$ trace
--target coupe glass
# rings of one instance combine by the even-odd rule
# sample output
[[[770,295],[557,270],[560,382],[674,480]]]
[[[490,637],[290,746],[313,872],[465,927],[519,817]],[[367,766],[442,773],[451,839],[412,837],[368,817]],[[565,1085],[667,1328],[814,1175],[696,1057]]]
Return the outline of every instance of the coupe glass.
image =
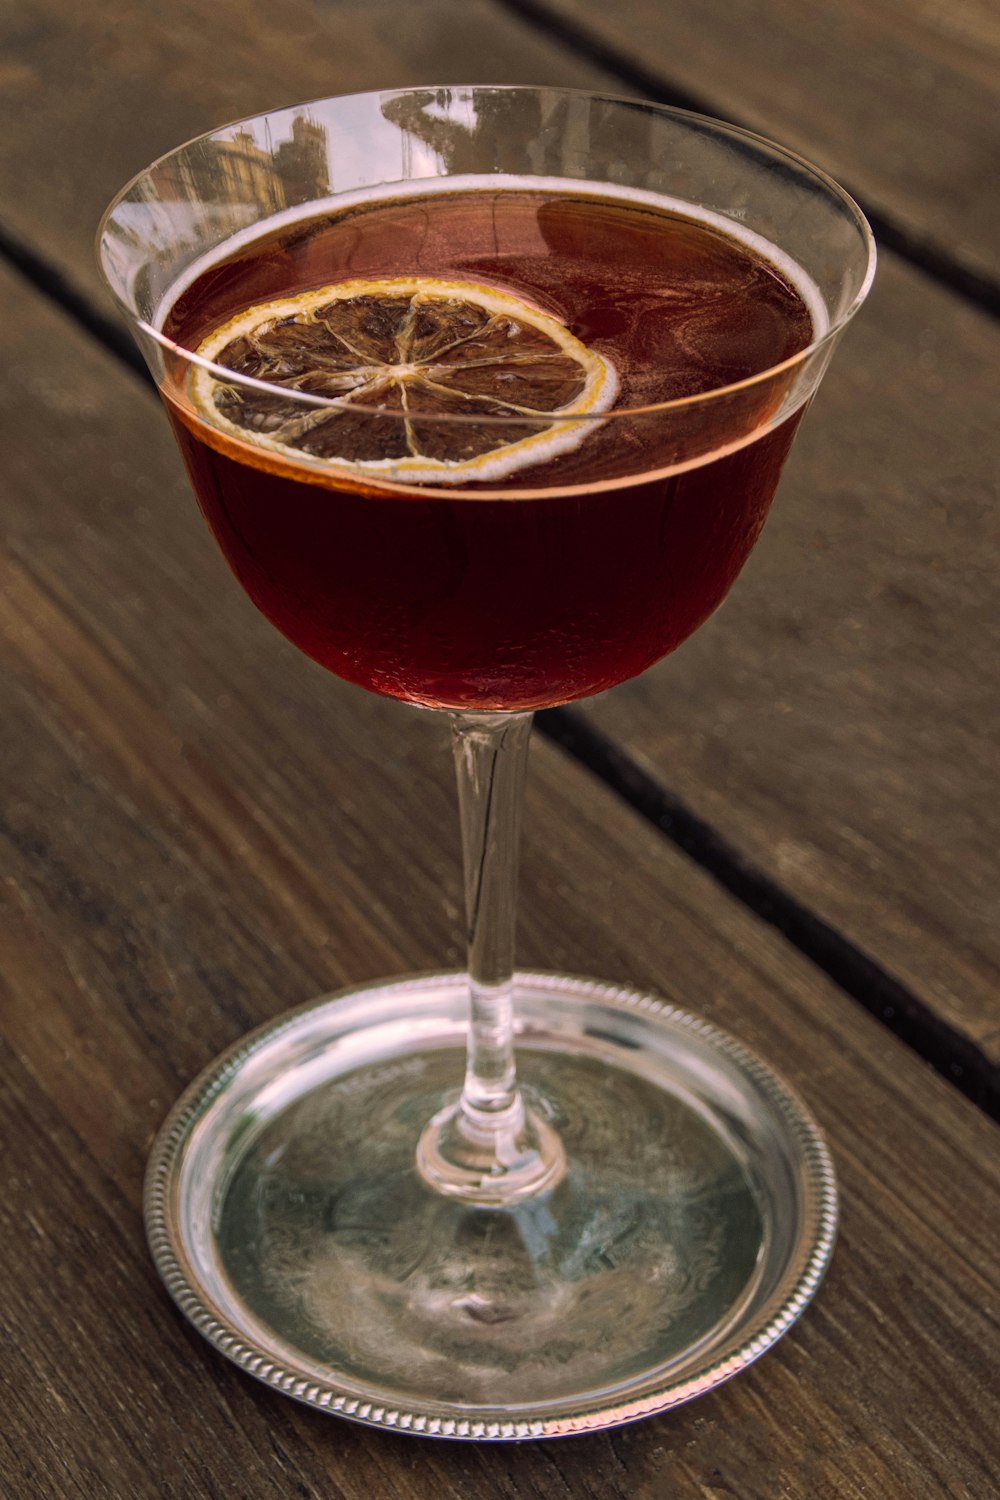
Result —
[[[515,878],[522,787],[532,710],[604,690],[672,650],[721,602],[756,539],[796,425],[874,272],[873,241],[860,211],[832,181],[793,155],[739,129],[643,102],[547,89],[414,89],[325,100],[239,122],[183,146],[138,176],[111,205],[100,230],[100,261],[163,395],[202,507],[228,560],[254,601],[290,639],[340,676],[452,717],[468,916],[468,973],[410,977],[324,998],[268,1024],[214,1063],[174,1108],[151,1155],[145,1210],[153,1254],[174,1298],[211,1341],[251,1373],[302,1400],[367,1422],[436,1435],[524,1438],[610,1425],[663,1409],[729,1377],[778,1339],[812,1296],[831,1254],[836,1213],[834,1180],[822,1138],[794,1094],[737,1042],[655,996],[564,975],[514,973]],[[766,254],[795,278],[813,320],[808,344],[767,368],[688,395],[546,417],[520,408],[518,438],[545,432],[552,462],[459,483],[419,482],[396,461],[363,477],[335,461],[273,459],[205,427],[190,394],[201,380],[264,412],[273,395],[163,331],[171,305],[215,261],[240,259],[259,236],[378,197],[394,200],[460,188],[674,205]],[[464,264],[435,199],[408,267],[400,239],[392,269],[505,284],[500,228],[495,262]],[[509,440],[511,419],[479,409],[422,416],[421,443],[466,455]],[[399,454],[412,415],[378,401],[352,415],[367,453]],[[343,413],[343,397],[305,388],[283,392],[303,430]],[[378,254],[365,252],[313,284],[379,272]],[[539,214],[539,253],[558,283],[561,250]]]

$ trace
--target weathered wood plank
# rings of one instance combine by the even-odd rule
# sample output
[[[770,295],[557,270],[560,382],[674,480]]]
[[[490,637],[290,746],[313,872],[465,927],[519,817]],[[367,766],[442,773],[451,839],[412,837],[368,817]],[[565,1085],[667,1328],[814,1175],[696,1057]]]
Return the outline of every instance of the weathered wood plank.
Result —
[[[994,895],[1000,806],[995,754],[1000,706],[996,678],[998,539],[993,428],[999,363],[996,328],[887,255],[873,300],[848,338],[798,443],[774,519],[731,605],[672,662],[591,709],[598,721],[768,870],[901,980],[990,1059],[1000,1058],[1000,929]],[[524,80],[556,65],[531,32],[493,5],[405,7],[400,0],[329,5],[321,17],[295,0],[264,8],[189,0],[161,15],[127,0],[95,14],[51,0],[29,11],[18,2],[6,11],[9,98],[24,129],[0,140],[0,208],[47,258],[90,289],[96,286],[90,247],[93,225],[108,194],[151,156],[213,122],[293,96],[444,74],[457,78],[472,67],[466,17],[483,50]],[[41,76],[49,81],[54,111],[34,117],[29,107]],[[593,84],[595,74],[565,57],[556,81]],[[234,34],[234,67],[206,66]],[[705,77],[715,76],[707,52],[688,50]]]
[[[1000,840],[1000,552],[995,415],[1000,403],[1000,328],[887,256],[870,303],[849,333],[799,436],[762,540],[726,606],[674,657],[584,710],[783,885],[872,956],[994,1062],[1000,1061],[1000,921],[996,853]]]
[[[577,86],[614,86],[613,78],[567,55],[535,30],[485,0],[465,0],[457,7],[445,0],[337,3],[320,9],[308,0],[175,0],[166,8],[131,0],[110,0],[96,11],[59,0],[13,0],[0,10],[0,99],[6,117],[18,124],[0,140],[0,224],[14,239],[40,250],[69,280],[100,302],[106,297],[93,257],[95,225],[112,197],[130,177],[183,140],[246,115],[326,95],[422,83],[539,82]]]
[[[6,1493],[36,1497],[309,1496],[485,1497],[788,1496],[792,1500],[861,1500],[872,1493],[979,1500],[1000,1455],[990,1382],[1000,1313],[993,1236],[1000,1191],[996,1128],[583,773],[539,743],[529,790],[521,958],[650,984],[740,1034],[802,1090],[830,1134],[842,1175],[846,1217],[829,1283],[799,1329],[741,1379],[689,1408],[611,1435],[511,1449],[438,1445],[369,1432],[300,1408],[240,1375],[189,1331],[156,1286],[138,1222],[141,1166],[151,1133],[182,1081],[250,1024],[341,981],[457,960],[460,890],[443,725],[330,680],[268,629],[231,581],[200,524],[161,416],[148,393],[22,283],[0,274],[7,359],[0,373],[5,495],[0,640],[3,693],[2,1120],[8,1167],[0,1208],[9,1404],[0,1468]]]
[[[898,226],[914,244],[996,283],[1000,275],[1000,205],[992,188],[1000,149],[1000,12],[986,0],[917,0],[817,0],[806,8],[792,0],[648,0],[610,6],[602,0],[545,0],[542,10],[580,27],[663,83],[694,94],[715,112],[786,142],[852,186],[875,210]]]

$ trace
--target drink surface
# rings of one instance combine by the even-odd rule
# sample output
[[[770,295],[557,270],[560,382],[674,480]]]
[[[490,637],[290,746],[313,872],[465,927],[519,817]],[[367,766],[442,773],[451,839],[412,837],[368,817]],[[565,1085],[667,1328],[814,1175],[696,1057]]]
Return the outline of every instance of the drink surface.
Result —
[[[218,327],[251,307],[349,281],[421,276],[495,287],[558,321],[617,372],[616,406],[566,451],[516,469],[498,487],[471,481],[459,490],[383,484],[335,464],[301,463],[216,428],[168,385],[163,392],[202,508],[231,566],[255,603],[301,649],[342,677],[379,692],[434,706],[513,709],[543,706],[595,693],[637,673],[681,643],[723,599],[759,533],[800,413],[772,425],[784,387],[764,382],[735,408],[695,403],[690,414],[616,415],[738,384],[789,359],[812,342],[816,325],[800,289],[755,249],[712,225],[652,206],[573,192],[503,188],[376,200],[284,225],[200,271],[168,305],[162,331],[177,343],[195,351]],[[677,465],[677,432],[709,422],[715,429],[697,432],[702,456],[690,466]]]

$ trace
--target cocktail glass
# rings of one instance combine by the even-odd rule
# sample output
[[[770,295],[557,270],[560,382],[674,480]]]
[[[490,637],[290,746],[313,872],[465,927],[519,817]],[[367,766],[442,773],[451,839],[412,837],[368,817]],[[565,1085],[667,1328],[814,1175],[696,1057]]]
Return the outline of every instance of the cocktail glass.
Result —
[[[793,155],[733,127],[645,103],[548,89],[414,89],[328,100],[239,122],[183,146],[134,179],[107,212],[100,234],[101,263],[167,403],[202,505],[227,556],[256,603],[298,644],[346,678],[452,715],[468,914],[468,973],[411,977],[324,998],[268,1024],[211,1065],[171,1112],[151,1156],[145,1207],[153,1255],[174,1299],[209,1339],[251,1373],[306,1402],[374,1424],[445,1436],[519,1438],[581,1431],[660,1411],[726,1379],[774,1343],[812,1297],[832,1251],[837,1199],[827,1149],[802,1104],[759,1060],[710,1025],[654,996],[565,975],[514,973],[515,886],[521,794],[532,710],[608,688],[672,649],[720,603],[758,534],[795,427],[874,272],[873,241],[859,210],[832,181]],[[289,463],[208,430],[191,393],[206,376],[248,404],[263,398],[258,384],[167,337],[163,317],[205,268],[277,228],[376,197],[439,193],[459,186],[673,203],[789,267],[811,311],[813,336],[788,359],[691,396],[542,417],[520,411],[518,433],[562,433],[550,467],[446,485],[391,467],[361,476],[336,461]],[[439,411],[423,425],[453,451],[506,440],[503,417]],[[451,580],[408,591],[400,581],[444,547]],[[338,396],[288,390],[304,426],[338,410]],[[376,403],[360,414],[379,444],[413,415]]]

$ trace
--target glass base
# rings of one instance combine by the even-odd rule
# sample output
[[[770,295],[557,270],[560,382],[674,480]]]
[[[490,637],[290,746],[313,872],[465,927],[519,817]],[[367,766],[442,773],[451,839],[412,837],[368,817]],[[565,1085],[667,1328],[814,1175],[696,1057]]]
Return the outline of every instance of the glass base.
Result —
[[[504,1208],[470,1204],[435,1192],[417,1171],[415,1153],[426,1122],[448,1105],[464,1069],[467,981],[463,975],[420,977],[353,990],[282,1017],[235,1047],[190,1088],[163,1127],[151,1157],[146,1194],[147,1229],[158,1268],[179,1307],[212,1342],[247,1371],[302,1401],[366,1422],[427,1435],[522,1439],[613,1426],[678,1404],[732,1376],[775,1342],[811,1300],[829,1260],[835,1231],[836,1195],[830,1160],[818,1131],[797,1100],[753,1055],[717,1030],[651,996],[577,978],[517,975],[517,1057],[527,1105],[562,1141],[568,1165],[554,1187]]]

